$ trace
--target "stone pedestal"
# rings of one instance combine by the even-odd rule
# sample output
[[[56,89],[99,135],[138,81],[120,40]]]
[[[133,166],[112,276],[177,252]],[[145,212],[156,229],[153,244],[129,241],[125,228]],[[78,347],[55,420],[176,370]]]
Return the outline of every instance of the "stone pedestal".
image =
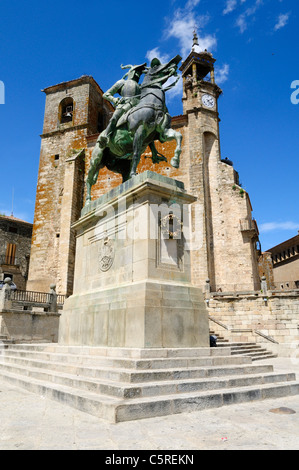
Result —
[[[209,346],[208,316],[201,289],[191,286],[189,206],[196,198],[187,194],[182,183],[155,173],[148,171],[137,176],[109,192],[83,209],[80,219],[74,224],[77,234],[74,294],[66,300],[60,322],[59,339],[60,344],[140,348],[155,348],[205,347]]]

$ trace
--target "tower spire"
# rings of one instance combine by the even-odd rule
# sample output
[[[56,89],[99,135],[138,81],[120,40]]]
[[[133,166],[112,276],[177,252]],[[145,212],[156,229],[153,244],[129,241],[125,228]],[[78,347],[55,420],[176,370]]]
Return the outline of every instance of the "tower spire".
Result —
[[[195,29],[194,28],[193,35],[193,41],[192,50],[193,50],[195,46],[199,46],[198,37]]]

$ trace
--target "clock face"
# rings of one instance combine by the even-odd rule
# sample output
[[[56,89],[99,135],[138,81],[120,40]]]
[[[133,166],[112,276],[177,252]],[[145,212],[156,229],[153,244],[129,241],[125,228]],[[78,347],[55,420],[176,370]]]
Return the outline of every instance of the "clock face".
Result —
[[[209,108],[213,108],[215,105],[215,101],[214,97],[208,94],[206,94],[202,96],[202,101],[203,105]]]

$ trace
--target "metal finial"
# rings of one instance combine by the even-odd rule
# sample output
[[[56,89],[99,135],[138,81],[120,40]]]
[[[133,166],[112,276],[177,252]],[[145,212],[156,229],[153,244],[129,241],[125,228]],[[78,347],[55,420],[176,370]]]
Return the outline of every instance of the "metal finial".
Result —
[[[197,33],[196,35],[196,30],[194,30],[193,33],[193,46],[197,45],[197,46],[199,45],[198,40]]]

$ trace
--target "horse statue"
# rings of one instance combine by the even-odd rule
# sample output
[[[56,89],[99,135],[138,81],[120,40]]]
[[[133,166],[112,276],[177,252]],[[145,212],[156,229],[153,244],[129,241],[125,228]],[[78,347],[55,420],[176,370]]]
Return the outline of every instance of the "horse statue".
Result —
[[[168,160],[156,150],[155,143],[156,139],[162,143],[176,139],[176,148],[171,163],[172,167],[179,168],[181,149],[182,135],[171,128],[171,118],[165,103],[165,92],[177,84],[178,78],[172,83],[164,88],[163,86],[171,76],[177,76],[177,67],[182,57],[177,56],[163,65],[157,58],[153,59],[149,68],[144,64],[137,66],[128,65],[121,68],[130,68],[129,72],[102,96],[116,106],[115,111],[106,128],[99,136],[93,151],[86,183],[87,188],[86,205],[91,202],[91,188],[96,183],[100,169],[104,167],[121,174],[124,182],[136,175],[136,171],[142,154],[149,145],[153,164]],[[145,78],[140,86],[138,82],[143,73]],[[115,93],[120,93],[121,98],[114,98]]]

